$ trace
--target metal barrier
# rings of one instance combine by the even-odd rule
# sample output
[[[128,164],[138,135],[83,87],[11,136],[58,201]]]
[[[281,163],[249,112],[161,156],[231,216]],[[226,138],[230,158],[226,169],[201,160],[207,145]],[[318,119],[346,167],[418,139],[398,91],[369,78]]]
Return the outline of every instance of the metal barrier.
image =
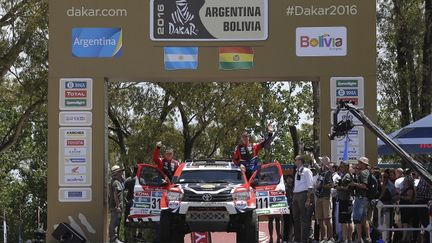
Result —
[[[392,228],[394,227],[389,228],[385,228],[382,224],[383,223],[382,219],[382,215],[381,213],[383,208],[428,208],[429,210],[429,205],[425,204],[414,204],[408,205],[390,204],[388,205],[384,204],[380,201],[378,201],[376,205],[376,206],[378,210],[378,230],[382,232],[387,231],[428,231],[430,235],[429,240],[430,243],[432,243],[432,236],[431,238],[432,232],[432,217],[429,217],[429,225],[426,227],[421,226],[420,228]]]

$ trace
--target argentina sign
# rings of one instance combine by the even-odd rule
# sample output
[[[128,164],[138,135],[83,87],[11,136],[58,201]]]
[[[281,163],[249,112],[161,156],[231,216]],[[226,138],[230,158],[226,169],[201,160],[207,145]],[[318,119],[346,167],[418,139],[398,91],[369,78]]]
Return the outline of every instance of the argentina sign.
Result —
[[[165,0],[151,0],[150,5],[150,37],[152,41],[253,41],[266,40],[268,36],[268,0]]]

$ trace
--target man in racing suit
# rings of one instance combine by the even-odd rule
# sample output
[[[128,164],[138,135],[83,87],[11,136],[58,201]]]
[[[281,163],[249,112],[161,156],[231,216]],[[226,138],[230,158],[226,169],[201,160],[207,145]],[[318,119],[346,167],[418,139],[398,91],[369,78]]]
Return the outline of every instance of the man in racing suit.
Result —
[[[160,150],[162,146],[162,142],[158,142],[155,149],[153,153],[153,160],[160,170],[161,170],[167,175],[170,180],[172,180],[172,178],[176,169],[177,169],[179,165],[178,161],[173,159],[173,157],[174,153],[172,149],[168,148],[166,150],[164,155],[161,159],[160,156]]]
[[[273,134],[273,128],[270,123],[267,128],[268,128],[268,136],[261,142],[256,144],[250,143],[249,135],[247,131],[243,132],[241,136],[241,143],[236,146],[233,156],[233,162],[237,165],[245,169],[247,178],[249,179],[255,170],[256,171],[258,168],[258,159],[257,157],[260,150],[270,144],[272,140]]]

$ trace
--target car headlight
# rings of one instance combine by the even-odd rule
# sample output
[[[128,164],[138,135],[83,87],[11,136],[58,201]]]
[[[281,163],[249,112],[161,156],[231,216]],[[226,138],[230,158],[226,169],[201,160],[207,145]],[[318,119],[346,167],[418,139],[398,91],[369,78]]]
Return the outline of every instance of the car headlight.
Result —
[[[233,199],[237,201],[245,201],[249,200],[250,196],[250,192],[248,191],[245,191],[241,192],[237,192],[233,193]]]
[[[170,191],[167,193],[167,197],[168,201],[180,201],[182,199],[183,195],[181,192],[178,192]]]

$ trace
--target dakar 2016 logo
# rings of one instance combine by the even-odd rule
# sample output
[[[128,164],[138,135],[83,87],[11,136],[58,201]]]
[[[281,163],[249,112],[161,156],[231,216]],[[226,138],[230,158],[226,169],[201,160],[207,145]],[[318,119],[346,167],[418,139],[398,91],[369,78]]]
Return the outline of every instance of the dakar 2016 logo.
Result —
[[[195,36],[197,35],[197,30],[195,25],[192,21],[195,17],[194,15],[189,12],[189,3],[185,0],[176,0],[176,10],[171,14],[171,18],[172,22],[169,22],[169,34],[177,34]]]

